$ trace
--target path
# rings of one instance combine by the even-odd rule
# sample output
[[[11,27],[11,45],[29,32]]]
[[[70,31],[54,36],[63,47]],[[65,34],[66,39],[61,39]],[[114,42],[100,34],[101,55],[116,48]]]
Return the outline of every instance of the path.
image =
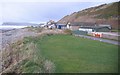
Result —
[[[90,36],[82,35],[75,34],[73,35],[77,36],[90,39],[94,40],[98,40],[99,41],[108,43],[116,45],[120,45],[120,42],[112,40],[111,40],[100,38]]]

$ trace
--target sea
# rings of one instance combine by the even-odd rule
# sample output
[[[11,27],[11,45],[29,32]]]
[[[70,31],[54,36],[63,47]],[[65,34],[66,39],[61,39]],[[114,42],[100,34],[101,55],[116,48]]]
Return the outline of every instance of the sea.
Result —
[[[27,27],[29,26],[23,26],[25,25],[20,26],[12,25],[4,25],[6,26],[0,25],[0,33],[3,32],[9,31],[14,29],[18,29]]]
[[[0,23],[0,32],[3,31],[1,32],[9,31],[14,29],[18,29],[23,28],[30,26],[34,26],[34,27],[45,24],[45,22],[41,22],[38,24],[39,23],[31,24],[24,24],[12,25],[1,25]]]

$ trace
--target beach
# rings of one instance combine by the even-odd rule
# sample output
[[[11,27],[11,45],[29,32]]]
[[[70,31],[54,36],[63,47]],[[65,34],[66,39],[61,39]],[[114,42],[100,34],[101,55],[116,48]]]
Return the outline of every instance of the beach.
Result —
[[[2,56],[2,55],[5,49],[6,51],[6,49],[10,50],[9,47],[12,43],[17,42],[19,40],[23,39],[23,38],[28,36],[32,36],[36,35],[34,32],[30,31],[26,28],[22,28],[18,29],[13,29],[5,30],[1,30],[0,35],[0,55]],[[1,63],[0,64],[0,73],[2,70],[2,59],[3,61],[2,57],[0,59]]]
[[[3,49],[8,45],[14,42],[23,38],[24,37],[30,36],[34,36],[36,34],[33,32],[27,30],[29,29],[24,29],[26,28],[22,29],[15,29],[4,32],[0,33],[0,37],[1,35],[0,39],[2,40],[0,40],[2,48]]]
[[[18,29],[14,29],[2,32],[1,34],[0,32],[0,43],[1,41],[0,45],[2,49],[3,50],[12,43],[13,43],[24,38],[25,37],[34,36],[38,36],[45,33],[63,33],[62,30],[49,30],[43,29],[41,33],[41,29],[37,28],[36,30],[33,28],[20,28]]]

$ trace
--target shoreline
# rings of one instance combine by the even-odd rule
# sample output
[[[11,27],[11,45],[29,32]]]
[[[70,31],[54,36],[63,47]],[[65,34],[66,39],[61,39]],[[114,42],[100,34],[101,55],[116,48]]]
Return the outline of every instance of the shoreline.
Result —
[[[0,37],[1,35],[0,39],[2,40],[0,40],[2,48],[3,51],[6,47],[8,45],[14,42],[15,41],[19,40],[20,39],[26,35],[29,35],[25,33],[27,33],[27,28],[23,29],[24,28],[14,29],[16,28],[12,29],[7,29],[3,30],[5,29],[0,30],[1,31],[0,35],[1,33]]]
[[[15,28],[13,29],[0,29],[0,33],[4,33],[10,31],[15,30]]]
[[[5,33],[0,33],[2,37],[0,37],[1,41],[0,39],[0,42],[2,42],[2,49],[4,50],[5,47],[10,44],[22,39],[25,37],[34,36],[32,37],[37,36],[38,36],[45,33],[63,33],[63,31],[59,30],[48,30],[44,29],[44,30],[40,28],[36,29],[37,28],[22,28],[18,29],[14,29],[7,31],[3,32]]]

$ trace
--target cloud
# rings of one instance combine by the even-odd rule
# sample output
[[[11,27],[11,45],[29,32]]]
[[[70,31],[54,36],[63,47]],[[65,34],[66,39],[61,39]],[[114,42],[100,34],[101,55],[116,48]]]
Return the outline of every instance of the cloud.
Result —
[[[32,22],[47,21],[51,19],[54,20],[58,20],[65,16],[66,15],[68,15],[74,12],[80,11],[80,10],[91,7],[105,3],[108,3],[106,2],[34,2],[38,0],[29,0],[30,1],[35,1],[33,2],[22,2],[23,0],[8,0],[10,1],[4,0],[4,2],[2,3],[0,3],[0,22],[10,21],[21,22]],[[16,1],[22,1],[20,2],[14,2]],[[64,0],[59,0],[62,1]],[[46,1],[48,0],[44,0]],[[74,0],[76,1],[78,0]],[[26,1],[28,0],[25,0]],[[39,0],[40,1],[42,0]]]
[[[118,1],[120,0],[0,0],[2,2],[113,2]]]

